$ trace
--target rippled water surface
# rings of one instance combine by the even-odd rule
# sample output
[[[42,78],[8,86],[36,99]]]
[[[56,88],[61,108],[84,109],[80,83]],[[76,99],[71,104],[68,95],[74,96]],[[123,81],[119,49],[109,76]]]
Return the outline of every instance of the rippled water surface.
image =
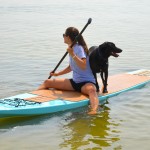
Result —
[[[119,58],[110,58],[110,66],[109,71],[110,75],[141,69],[150,69],[150,8],[150,0],[145,0],[141,1],[137,0],[81,0],[72,1],[68,0],[10,0],[0,0],[0,89],[0,98],[6,97],[30,91],[36,89],[41,82],[48,77],[49,73],[56,65],[65,52],[66,46],[63,42],[62,34],[68,26],[74,26],[81,30],[86,23],[89,17],[93,18],[91,23],[83,34],[89,47],[94,45],[98,45],[106,41],[111,41],[124,50]],[[104,106],[99,115],[92,117],[86,115],[87,107],[56,114],[33,117],[6,119],[0,119],[0,150],[24,150],[28,149],[45,150],[57,149],[64,150],[86,150],[113,149],[118,150],[122,149],[129,150],[150,150],[150,91],[150,84],[147,84],[145,87],[124,93],[112,98],[108,99],[108,102]],[[66,58],[58,69],[63,69],[68,63],[68,58]],[[70,77],[70,74],[62,77]]]

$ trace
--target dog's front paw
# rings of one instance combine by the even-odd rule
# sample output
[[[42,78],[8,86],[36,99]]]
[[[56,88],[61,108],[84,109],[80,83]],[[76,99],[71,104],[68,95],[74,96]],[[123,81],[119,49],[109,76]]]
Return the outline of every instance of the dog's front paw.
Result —
[[[103,93],[108,93],[108,91],[109,90],[105,89],[104,88]]]
[[[104,93],[108,93],[108,92],[107,88],[104,88],[104,85],[101,90],[103,94]]]

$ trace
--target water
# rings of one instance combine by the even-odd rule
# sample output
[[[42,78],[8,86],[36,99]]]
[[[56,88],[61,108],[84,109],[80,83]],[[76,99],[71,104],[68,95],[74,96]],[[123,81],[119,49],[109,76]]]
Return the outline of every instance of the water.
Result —
[[[142,68],[149,69],[150,61],[150,32],[149,28],[150,24],[150,2],[146,0],[141,1],[137,0],[92,0],[73,1],[67,0],[41,0],[0,0],[0,80],[0,98],[14,95],[30,91],[36,89],[41,82],[49,76],[49,72],[53,69],[65,52],[66,46],[63,42],[62,34],[68,26],[74,26],[81,30],[86,23],[89,17],[93,18],[92,25],[91,23],[83,34],[89,47],[94,45],[98,45],[106,41],[111,41],[124,50],[119,58],[110,58],[110,67],[109,69],[110,75],[125,72],[131,71]],[[82,108],[75,110],[57,114],[34,117],[9,119],[0,119],[0,144],[1,150],[7,150],[11,149],[20,150],[32,149],[41,150],[57,149],[64,150],[81,150],[113,149],[118,150],[122,149],[135,150],[150,150],[150,131],[149,127],[150,121],[150,99],[150,83],[144,87],[140,89],[131,91],[109,99],[102,111],[98,116],[92,117],[86,115],[86,108]],[[60,70],[68,64],[68,59],[66,58],[58,69]],[[69,77],[72,75],[69,74],[61,77]]]

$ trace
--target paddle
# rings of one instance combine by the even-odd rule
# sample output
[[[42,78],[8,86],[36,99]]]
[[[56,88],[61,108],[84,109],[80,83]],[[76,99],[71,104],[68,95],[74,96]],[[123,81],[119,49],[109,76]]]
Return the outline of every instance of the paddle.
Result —
[[[93,19],[89,18],[87,23],[82,30],[76,37],[71,46],[72,49],[73,46],[81,35],[89,24],[90,24],[92,20]],[[59,62],[56,66],[52,72],[53,73],[56,71],[59,66],[66,56],[67,56],[68,52],[66,52]],[[47,78],[50,79],[52,76],[51,75]]]

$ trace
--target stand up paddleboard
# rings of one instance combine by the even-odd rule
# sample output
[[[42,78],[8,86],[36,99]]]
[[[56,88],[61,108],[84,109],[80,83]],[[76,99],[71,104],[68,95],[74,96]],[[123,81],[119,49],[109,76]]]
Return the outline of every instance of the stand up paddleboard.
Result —
[[[11,97],[0,99],[0,118],[6,117],[23,116],[38,115],[52,113],[63,111],[80,107],[85,106],[89,104],[89,100],[87,96],[77,92],[71,91],[65,91],[53,89],[49,89],[51,90],[43,90],[35,91],[18,95]],[[123,92],[125,92],[133,89],[140,88],[149,82],[150,82],[150,70],[137,70],[137,71],[126,73],[110,76],[109,75],[108,82],[108,89],[109,93],[103,94],[99,93],[99,97],[100,103],[101,103],[105,102],[108,98],[115,96]],[[101,82],[101,80],[98,81]]]

